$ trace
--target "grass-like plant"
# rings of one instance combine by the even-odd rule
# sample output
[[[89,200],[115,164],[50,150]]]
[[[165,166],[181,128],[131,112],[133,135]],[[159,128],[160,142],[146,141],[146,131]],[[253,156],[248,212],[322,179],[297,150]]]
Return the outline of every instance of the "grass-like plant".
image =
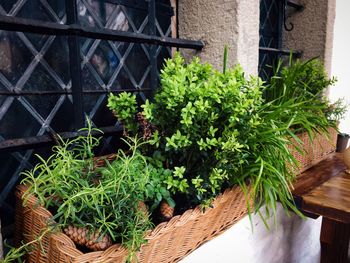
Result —
[[[336,79],[328,77],[323,65],[318,59],[312,59],[307,61],[293,60],[291,55],[288,63],[286,66],[281,59],[274,69],[274,73],[270,80],[266,83],[266,87],[264,91],[264,100],[271,103],[271,107],[278,108],[289,108],[286,112],[286,119],[293,117],[292,129],[296,132],[306,130],[312,138],[312,131],[326,133],[328,127],[336,127],[337,122],[343,117],[346,110],[346,105],[340,100],[332,104],[329,101],[325,96],[326,90],[336,83]]]

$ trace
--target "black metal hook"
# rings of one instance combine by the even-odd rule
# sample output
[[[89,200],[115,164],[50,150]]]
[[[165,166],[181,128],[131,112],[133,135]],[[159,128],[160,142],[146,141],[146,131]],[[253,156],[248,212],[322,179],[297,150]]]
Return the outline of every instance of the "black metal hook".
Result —
[[[289,22],[290,27],[287,26],[286,18],[287,20],[286,11],[288,3],[288,0],[284,0],[283,12],[284,28],[287,31],[292,31],[294,28],[294,24],[291,22]]]

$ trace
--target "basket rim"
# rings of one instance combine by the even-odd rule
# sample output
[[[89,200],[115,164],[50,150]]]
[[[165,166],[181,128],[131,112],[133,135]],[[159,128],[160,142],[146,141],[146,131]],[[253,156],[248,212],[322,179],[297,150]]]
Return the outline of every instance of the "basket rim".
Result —
[[[219,204],[228,200],[231,194],[242,190],[237,184],[235,186],[228,188],[222,193],[215,197],[211,207],[204,210],[199,205],[194,208],[186,210],[183,214],[174,216],[170,221],[159,223],[154,229],[147,231],[145,238],[148,241],[158,238],[162,234],[167,232],[175,227],[179,227],[191,221],[198,220],[199,217],[204,216],[211,210],[216,208]],[[68,247],[71,255],[79,256],[92,256],[92,258],[101,257],[108,257],[110,258],[113,253],[113,257],[117,257],[126,254],[127,249],[119,243],[115,243],[110,247],[103,251],[97,251],[84,253],[78,249],[73,241],[62,231],[52,233],[49,237],[59,244],[65,245],[57,248],[65,252]],[[28,207],[44,216],[44,220],[50,220],[53,216],[51,212],[40,204],[38,199],[32,194],[28,199],[27,205],[21,204],[25,207]],[[22,201],[24,193],[28,190],[28,186],[21,184],[16,186],[16,194]]]

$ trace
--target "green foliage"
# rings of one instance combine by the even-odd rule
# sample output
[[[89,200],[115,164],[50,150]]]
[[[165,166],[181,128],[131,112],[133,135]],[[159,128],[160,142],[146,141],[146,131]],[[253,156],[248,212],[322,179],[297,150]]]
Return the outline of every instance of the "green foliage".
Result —
[[[325,90],[336,83],[336,79],[334,78],[329,79],[322,63],[317,59],[312,59],[307,61],[293,60],[291,56],[287,66],[283,66],[283,61],[279,61],[274,71],[274,76],[270,79],[270,83],[265,92],[266,101],[281,100],[288,100],[293,97],[299,101],[318,100],[322,102]]]
[[[275,214],[277,201],[281,202],[286,211],[292,210],[301,215],[295,207],[290,190],[291,183],[294,178],[295,168],[298,164],[288,148],[291,137],[296,140],[296,148],[300,150],[299,140],[295,134],[304,129],[311,135],[314,131],[325,132],[329,126],[333,126],[326,112],[328,104],[323,97],[323,93],[327,87],[334,84],[335,79],[328,79],[321,64],[316,60],[305,62],[290,62],[289,67],[282,67],[282,62],[278,65],[275,75],[265,87],[259,78],[246,78],[241,67],[237,66],[232,69],[227,69],[227,48],[224,55],[224,67],[222,73],[216,70],[210,64],[201,64],[197,57],[187,65],[178,53],[173,59],[167,60],[165,66],[161,72],[161,82],[162,88],[157,91],[152,102],[148,101],[140,107],[143,109],[142,116],[155,127],[149,142],[161,155],[168,168],[174,169],[173,173],[166,176],[167,189],[173,194],[185,193],[191,203],[207,206],[212,199],[226,187],[238,184],[246,191],[248,186],[255,202],[254,211],[260,213],[259,209],[266,204],[267,215]],[[338,109],[337,114],[329,113],[339,117],[343,112]]]
[[[326,118],[331,122],[333,122],[335,123],[339,121],[344,118],[347,111],[348,106],[345,102],[344,99],[339,99],[333,103],[329,103],[331,102],[327,101],[328,106],[326,110],[325,111]]]
[[[268,208],[274,209],[278,198],[286,208],[294,207],[289,188],[292,177],[285,163],[292,162],[293,158],[285,146],[289,143],[285,139],[291,116],[284,117],[286,109],[278,111],[278,121],[267,119],[274,111],[270,114],[271,107],[264,106],[262,96],[262,82],[256,78],[246,79],[242,69],[239,65],[232,69],[225,69],[225,73],[220,73],[208,64],[201,64],[197,58],[190,63],[185,65],[183,58],[177,54],[172,60],[168,60],[165,67],[161,72],[162,89],[158,90],[152,103],[148,101],[142,106],[144,116],[158,128],[151,141],[162,154],[170,167],[174,168],[174,173],[168,176],[166,181],[168,188],[173,194],[180,193],[187,193],[189,200],[196,204],[201,203],[207,206],[210,201],[226,187],[235,184],[244,186],[246,182],[253,182],[253,196],[257,198],[256,212],[265,202]],[[277,166],[280,170],[272,168]]]
[[[225,171],[220,168],[216,169],[216,165],[221,161],[217,158],[222,150],[228,148],[234,152],[239,152],[244,145],[244,141],[236,138],[242,137],[245,131],[256,125],[256,117],[254,112],[262,103],[260,87],[261,83],[256,79],[246,80],[242,68],[238,66],[230,70],[226,69],[224,73],[217,72],[210,64],[201,64],[198,59],[194,59],[191,63],[186,65],[182,57],[177,54],[172,60],[168,60],[165,67],[161,72],[161,80],[162,88],[156,94],[153,103],[147,102],[142,106],[144,116],[161,131],[161,136],[157,135],[157,144],[160,150],[169,162],[170,167],[186,167],[186,171],[184,176],[187,181],[182,180],[184,188],[188,187],[190,198],[196,202],[206,200],[218,194],[229,177]],[[169,185],[180,184],[180,180],[175,176],[168,181]]]
[[[319,60],[315,59],[303,62],[299,60],[293,61],[291,57],[288,65],[284,67],[282,61],[278,63],[273,76],[269,81],[264,92],[264,96],[267,102],[271,102],[272,106],[285,108],[285,105],[288,109],[286,119],[289,119],[291,115],[295,118],[303,118],[306,122],[295,122],[291,127],[296,131],[307,130],[311,136],[311,130],[324,133],[329,126],[335,127],[337,121],[343,117],[347,107],[339,101],[332,105],[324,94],[329,87],[335,84],[336,78],[328,78],[323,65]]]
[[[61,140],[61,144],[53,148],[54,153],[47,161],[38,156],[40,163],[31,171],[24,172],[25,179],[21,182],[29,186],[26,194],[25,201],[31,193],[38,198],[40,204],[56,212],[53,219],[62,227],[73,225],[79,227],[87,227],[92,231],[98,230],[102,235],[109,234],[114,241],[123,243],[133,255],[145,241],[144,236],[145,232],[152,227],[148,214],[139,210],[139,202],[158,203],[163,199],[174,205],[164,179],[172,171],[162,168],[161,164],[152,158],[152,165],[148,158],[142,155],[139,150],[141,144],[138,138],[130,138],[125,142],[129,147],[129,154],[125,153],[119,149],[117,159],[111,163],[106,160],[106,167],[95,167],[93,150],[99,143],[100,139],[91,135],[93,128],[89,127],[83,130],[87,132],[87,136],[80,136],[75,139],[67,141]]]
[[[107,106],[112,110],[125,127],[126,129],[135,133],[137,131],[137,127],[135,124],[134,120],[137,109],[136,96],[133,94],[124,92],[117,96],[110,93]]]
[[[9,249],[4,259],[0,259],[0,263],[7,263],[16,262],[20,263],[25,262],[23,258],[26,254],[31,252],[35,250],[39,250],[44,251],[43,244],[42,242],[45,235],[46,235],[50,232],[53,232],[57,230],[57,226],[55,225],[49,225],[46,229],[42,230],[39,235],[29,242],[25,243],[18,247],[13,247],[5,243],[5,244]]]

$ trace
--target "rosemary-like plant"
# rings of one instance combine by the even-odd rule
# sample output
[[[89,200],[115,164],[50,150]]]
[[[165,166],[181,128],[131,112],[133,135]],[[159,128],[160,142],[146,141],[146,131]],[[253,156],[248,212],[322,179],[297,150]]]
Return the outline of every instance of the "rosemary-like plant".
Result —
[[[62,227],[66,227],[70,225],[87,228],[92,232],[97,230],[102,236],[107,234],[116,242],[120,242],[128,248],[131,256],[136,252],[145,241],[144,236],[146,231],[153,227],[148,213],[140,209],[140,202],[146,202],[154,206],[164,199],[174,206],[174,203],[164,182],[167,175],[171,174],[170,170],[165,169],[154,160],[143,156],[139,150],[142,143],[136,137],[124,140],[129,148],[128,155],[119,149],[116,160],[112,162],[106,161],[106,167],[95,167],[93,150],[99,143],[100,139],[91,136],[93,129],[90,122],[88,127],[82,130],[88,134],[69,141],[61,140],[60,145],[53,147],[54,153],[47,161],[38,156],[40,163],[31,171],[24,172],[25,179],[21,182],[29,186],[25,196],[25,200],[31,195],[35,195],[41,204],[55,212],[53,219]]]

